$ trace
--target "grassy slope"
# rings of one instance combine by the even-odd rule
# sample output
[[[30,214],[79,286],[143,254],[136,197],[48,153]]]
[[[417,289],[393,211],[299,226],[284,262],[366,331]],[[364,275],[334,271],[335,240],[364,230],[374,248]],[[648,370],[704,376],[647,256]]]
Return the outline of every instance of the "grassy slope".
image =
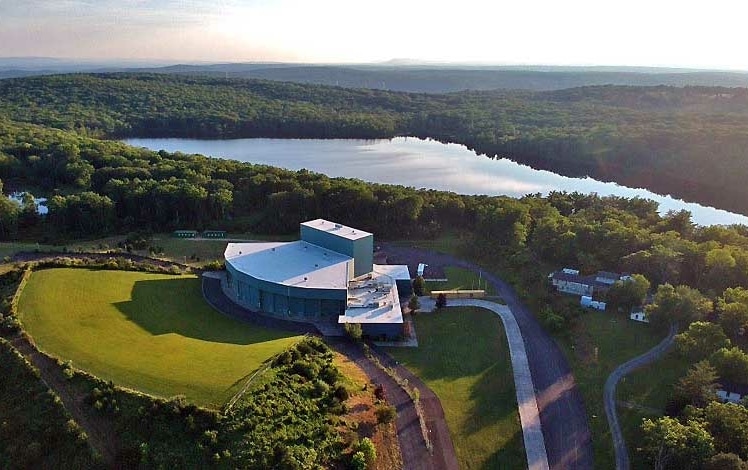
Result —
[[[671,350],[664,358],[657,362],[635,371],[621,382],[618,388],[618,399],[632,403],[641,408],[622,410],[619,406],[619,413],[622,423],[622,428],[631,458],[632,468],[648,468],[646,464],[638,453],[636,444],[641,436],[641,423],[644,418],[650,418],[663,415],[668,398],[672,396],[672,387],[681,377],[685,375],[690,364],[687,360]]]
[[[449,308],[438,314],[420,314],[414,318],[419,338],[419,348],[389,348],[388,352],[426,382],[441,400],[461,469],[523,468],[526,464],[509,353],[504,331],[499,317],[486,310],[473,308]]]
[[[648,325],[630,321],[625,315],[606,312],[590,311],[579,319],[579,323],[567,340],[558,341],[566,353],[589,414],[596,469],[614,468],[614,456],[612,442],[603,404],[603,387],[608,376],[617,366],[641,354],[661,341],[664,335],[657,332]],[[618,391],[617,398],[621,400],[626,398]],[[627,426],[627,420],[623,424]]]
[[[201,297],[199,280],[195,278],[119,271],[94,271],[75,269],[55,269],[36,272],[32,275],[20,300],[19,309],[21,320],[40,348],[65,360],[72,360],[74,365],[115,383],[165,397],[182,394],[201,405],[219,405],[232,395],[239,381],[258,367],[261,362],[295,342],[298,338],[282,332],[250,326],[223,316],[207,305]]]

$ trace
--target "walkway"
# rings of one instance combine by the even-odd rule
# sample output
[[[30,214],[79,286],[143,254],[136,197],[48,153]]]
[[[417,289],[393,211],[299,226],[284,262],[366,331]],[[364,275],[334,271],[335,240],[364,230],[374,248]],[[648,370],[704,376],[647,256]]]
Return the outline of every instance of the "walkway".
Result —
[[[408,264],[412,273],[421,261],[435,267],[455,266],[482,273],[482,277],[490,284],[511,310],[523,336],[533,382],[537,391],[536,396],[550,469],[564,470],[568,469],[585,470],[593,468],[593,454],[588,417],[583,399],[564,354],[551,336],[541,326],[532,312],[525,306],[511,286],[498,277],[483,270],[477,265],[451,255],[415,248],[382,243],[383,250],[388,256],[387,262],[394,264]]]
[[[495,312],[503,322],[509,346],[522,431],[529,470],[545,470],[550,469],[540,419],[540,414],[524,342],[520,328],[512,312],[507,306],[484,300],[470,299],[450,299],[449,306],[470,306],[483,308]]]
[[[660,358],[670,347],[674,341],[674,337],[677,332],[677,326],[672,324],[668,335],[663,341],[653,348],[641,355],[617,367],[611,374],[606,381],[604,388],[604,404],[607,417],[613,440],[616,460],[616,470],[626,470],[630,469],[630,463],[627,449],[619,423],[616,408],[615,394],[617,385],[621,378],[633,371]]]

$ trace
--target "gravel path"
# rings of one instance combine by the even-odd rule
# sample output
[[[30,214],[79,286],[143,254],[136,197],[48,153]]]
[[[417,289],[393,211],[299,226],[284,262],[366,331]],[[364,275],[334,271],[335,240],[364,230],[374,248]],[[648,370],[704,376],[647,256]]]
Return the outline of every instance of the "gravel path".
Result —
[[[506,334],[510,352],[519,413],[522,428],[524,444],[529,470],[547,470],[549,466],[543,433],[541,426],[537,401],[525,346],[519,326],[512,312],[507,306],[484,300],[468,299],[454,299],[449,301],[451,306],[470,306],[483,308],[494,312],[501,318]]]
[[[622,432],[618,421],[615,397],[616,387],[621,378],[638,368],[655,361],[661,357],[672,346],[677,330],[677,325],[672,325],[667,337],[659,344],[643,354],[617,367],[611,374],[606,381],[604,388],[604,404],[607,417],[613,440],[617,470],[628,470],[630,466],[629,456]]]
[[[520,300],[511,286],[495,275],[482,271],[482,276],[491,284],[513,313],[523,336],[533,382],[537,390],[536,395],[549,465],[550,469],[593,469],[593,453],[587,412],[582,397],[565,356],[553,339],[540,325],[534,316]],[[477,265],[447,254],[384,243],[382,247],[388,256],[388,263],[408,264],[413,273],[418,263],[423,262],[433,266],[455,266],[477,272],[482,270]]]

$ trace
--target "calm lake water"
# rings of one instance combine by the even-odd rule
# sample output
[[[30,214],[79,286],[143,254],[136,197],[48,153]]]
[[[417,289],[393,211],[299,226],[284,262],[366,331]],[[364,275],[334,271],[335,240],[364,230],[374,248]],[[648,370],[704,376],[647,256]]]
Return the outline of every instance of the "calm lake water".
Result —
[[[659,203],[660,212],[685,209],[691,212],[695,222],[702,225],[723,224],[748,224],[748,217],[730,212],[653,193],[644,189],[631,188],[587,178],[569,178],[548,171],[536,170],[507,159],[491,159],[478,155],[464,146],[414,138],[399,137],[389,140],[352,140],[245,139],[221,140],[167,139],[126,139],[125,143],[154,150],[178,151],[281,167],[293,170],[306,169],[335,177],[357,178],[368,181],[442,190],[465,194],[507,195],[517,197],[530,193],[547,193],[553,190],[574,191],[651,199]]]

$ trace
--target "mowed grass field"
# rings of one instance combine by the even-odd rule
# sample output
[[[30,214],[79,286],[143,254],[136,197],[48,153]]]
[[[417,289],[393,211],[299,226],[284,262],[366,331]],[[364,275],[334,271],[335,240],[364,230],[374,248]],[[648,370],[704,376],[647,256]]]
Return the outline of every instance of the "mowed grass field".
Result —
[[[71,360],[74,366],[116,384],[167,398],[181,393],[197,404],[214,407],[220,406],[237,391],[245,378],[260,366],[262,362],[296,342],[300,338],[289,333],[249,325],[224,316],[210,307],[203,299],[199,279],[193,276],[176,276],[120,271],[99,271],[79,269],[52,269],[33,272],[20,298],[19,314],[26,330],[34,339],[39,348],[64,360]]]
[[[448,281],[441,281],[425,282],[429,292],[437,290],[473,290],[482,289],[486,291],[486,295],[490,296],[495,295],[493,287],[487,283],[486,279],[469,270],[461,268],[449,266],[444,269]]]
[[[419,348],[387,348],[388,352],[424,381],[440,399],[456,450],[461,469],[504,469],[527,468],[508,346],[500,318],[489,310],[464,307],[453,307],[434,314],[419,314],[414,319],[419,342]]]

